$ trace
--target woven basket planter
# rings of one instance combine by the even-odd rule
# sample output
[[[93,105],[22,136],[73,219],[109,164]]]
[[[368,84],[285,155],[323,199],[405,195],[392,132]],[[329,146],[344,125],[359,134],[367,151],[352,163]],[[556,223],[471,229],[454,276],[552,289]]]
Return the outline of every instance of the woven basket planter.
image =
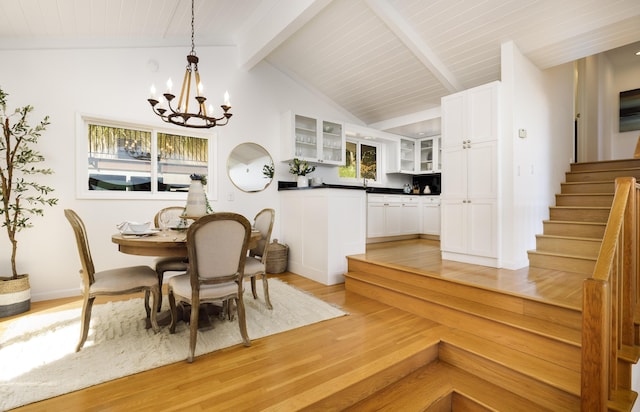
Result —
[[[288,255],[288,246],[283,244],[278,243],[278,239],[274,239],[273,242],[268,245],[267,250],[268,250],[266,266],[266,272],[270,274],[277,274],[285,272],[287,267]]]
[[[30,308],[30,291],[29,276],[25,274],[26,275],[21,275],[16,279],[0,280],[0,318],[16,315],[28,311]]]

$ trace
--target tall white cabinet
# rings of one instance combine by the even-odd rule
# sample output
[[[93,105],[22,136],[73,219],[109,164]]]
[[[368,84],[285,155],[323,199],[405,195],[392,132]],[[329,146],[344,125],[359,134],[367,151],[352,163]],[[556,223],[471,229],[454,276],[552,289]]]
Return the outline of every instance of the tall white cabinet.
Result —
[[[500,82],[494,82],[442,98],[442,178],[441,211],[442,227],[441,240],[442,258],[446,259],[496,267],[500,267],[500,259],[499,182],[499,147],[500,141],[499,106]]]

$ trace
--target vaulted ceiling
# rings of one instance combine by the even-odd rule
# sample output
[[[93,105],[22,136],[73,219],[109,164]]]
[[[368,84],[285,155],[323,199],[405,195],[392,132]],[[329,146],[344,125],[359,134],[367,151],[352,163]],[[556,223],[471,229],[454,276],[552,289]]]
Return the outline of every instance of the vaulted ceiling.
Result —
[[[524,55],[540,68],[544,69],[624,46],[630,51],[639,49],[640,31],[640,1],[629,0],[226,0],[196,0],[196,47],[208,45],[234,45],[238,46],[239,66],[249,70],[264,60],[365,123],[379,128],[417,135],[439,127],[437,118],[439,103],[442,96],[500,78],[500,51],[502,42],[513,41]],[[186,0],[0,0],[0,49],[107,47],[190,46],[191,1]],[[611,59],[620,58],[612,52]]]

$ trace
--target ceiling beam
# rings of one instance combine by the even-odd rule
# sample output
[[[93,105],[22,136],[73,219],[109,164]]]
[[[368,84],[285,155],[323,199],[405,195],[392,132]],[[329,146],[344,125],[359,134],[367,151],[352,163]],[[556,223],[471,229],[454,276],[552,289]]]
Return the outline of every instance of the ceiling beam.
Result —
[[[367,4],[372,10],[389,28],[403,43],[426,67],[440,82],[449,92],[453,93],[458,91],[465,90],[463,86],[449,70],[447,67],[415,31],[406,19],[405,20],[394,7],[384,0],[366,0]]]
[[[386,130],[407,125],[429,120],[436,119],[441,117],[441,107],[439,106],[430,109],[393,118],[374,123],[368,125],[369,127],[380,130]]]
[[[242,28],[236,40],[238,46],[239,66],[248,71],[271,53],[277,47],[314,17],[332,1],[330,0],[274,0],[258,10],[246,27]]]

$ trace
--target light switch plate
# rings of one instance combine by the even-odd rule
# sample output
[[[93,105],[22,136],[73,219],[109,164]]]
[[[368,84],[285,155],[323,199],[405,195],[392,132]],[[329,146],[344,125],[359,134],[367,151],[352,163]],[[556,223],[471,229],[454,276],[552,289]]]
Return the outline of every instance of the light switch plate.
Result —
[[[521,138],[525,138],[527,137],[527,133],[526,129],[519,129],[518,132],[518,136]]]

